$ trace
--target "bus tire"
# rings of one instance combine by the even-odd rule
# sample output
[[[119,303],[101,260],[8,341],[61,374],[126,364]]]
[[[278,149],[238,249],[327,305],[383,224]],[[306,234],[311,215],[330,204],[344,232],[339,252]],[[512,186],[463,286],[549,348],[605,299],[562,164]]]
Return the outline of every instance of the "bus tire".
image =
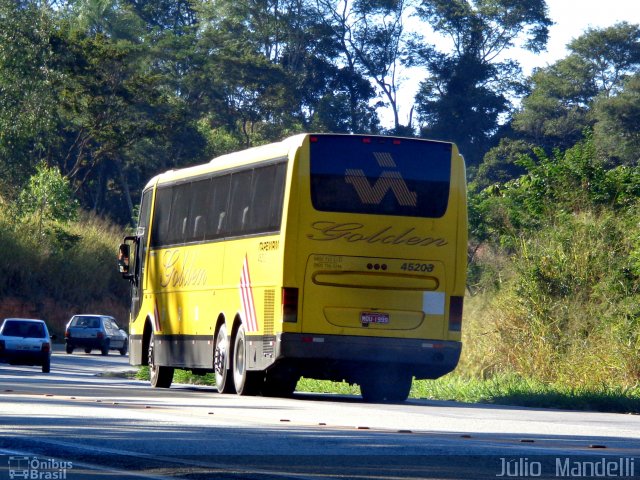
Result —
[[[247,349],[246,334],[244,325],[240,325],[236,333],[234,342],[232,366],[234,383],[237,395],[255,396],[259,393],[264,376],[263,372],[255,372],[247,370]]]
[[[216,335],[214,353],[214,365],[215,381],[216,387],[219,393],[235,393],[235,388],[233,378],[230,368],[230,343],[227,333],[226,324],[222,324]]]
[[[173,367],[161,366],[157,365],[155,359],[155,335],[151,333],[148,350],[148,363],[150,379],[150,383],[153,388],[169,388],[173,379],[174,369]]]
[[[290,397],[293,395],[296,386],[299,379],[299,375],[295,375],[291,373],[282,373],[277,375],[271,375],[267,374],[262,387],[262,395],[269,397]]]
[[[389,403],[404,402],[408,397],[411,389],[412,379],[411,375],[399,369],[387,369],[383,368],[373,370],[370,375],[364,377],[359,381],[362,398],[369,403]]]

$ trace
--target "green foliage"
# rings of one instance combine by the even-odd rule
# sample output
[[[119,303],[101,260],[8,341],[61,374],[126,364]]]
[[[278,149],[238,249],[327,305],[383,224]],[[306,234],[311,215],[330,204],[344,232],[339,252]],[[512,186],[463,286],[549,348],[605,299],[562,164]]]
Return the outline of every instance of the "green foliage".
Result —
[[[598,148],[611,164],[619,164],[636,166],[640,165],[640,73],[636,73],[625,81],[621,91],[615,96],[600,98],[596,101],[592,110],[592,116],[595,120],[594,135]]]
[[[534,231],[558,214],[577,212],[594,208],[619,210],[634,204],[640,195],[640,169],[622,166],[607,169],[607,164],[599,159],[591,136],[564,152],[557,151],[549,158],[541,148],[534,149],[536,160],[524,155],[515,163],[526,169],[526,173],[515,180],[489,187],[470,198],[470,218],[472,231],[478,240],[491,240],[497,244],[513,243],[522,233]]]
[[[627,76],[640,71],[640,25],[630,24],[626,22],[621,22],[608,28],[598,29],[590,28],[583,34],[569,43],[568,48],[586,62],[591,68],[594,73],[593,80],[597,87],[598,91],[603,92],[605,96],[610,96],[619,89]]]
[[[573,54],[546,68],[536,70],[529,80],[531,91],[522,101],[522,108],[513,117],[513,128],[533,143],[549,149],[554,148],[567,149],[582,138],[582,132],[590,123],[588,117],[589,103],[597,93],[593,71],[585,60],[577,55]]]
[[[510,273],[502,272],[508,278],[487,296],[487,302],[467,326],[466,339],[476,347],[465,354],[461,369],[469,374],[488,377],[498,372],[515,372],[523,376],[549,382],[560,382],[573,387],[601,385],[635,385],[640,378],[640,325],[639,321],[640,279],[636,273],[638,243],[636,238],[629,238],[627,232],[638,225],[639,216],[589,213],[573,214],[564,213],[556,216],[536,233],[523,238],[510,255]]]
[[[36,173],[30,178],[26,187],[21,193],[19,199],[19,211],[22,216],[33,216],[38,218],[40,222],[45,221],[59,221],[64,222],[77,219],[78,213],[78,204],[74,197],[68,180],[62,176],[57,167],[51,168],[42,162],[36,169]]]
[[[472,265],[470,283],[488,299],[464,333],[476,349],[466,352],[462,369],[468,374],[489,377],[498,372],[514,372],[525,377],[566,384],[571,387],[633,385],[640,380],[640,313],[639,226],[640,171],[638,167],[618,166],[613,168],[599,157],[591,134],[567,151],[547,156],[541,148],[535,149],[536,158],[522,157],[517,161],[527,172],[515,180],[492,186],[471,197],[470,214],[473,241],[477,246]],[[490,282],[484,270],[495,271],[496,257],[503,257],[502,283]]]
[[[35,165],[45,154],[53,125],[52,117],[55,103],[52,86],[57,76],[50,68],[52,54],[49,41],[53,27],[50,10],[39,6],[39,2],[29,0],[21,2],[13,0],[0,0],[0,168],[3,172],[3,177],[0,181],[0,185],[10,189],[13,184],[20,184],[27,178]]]
[[[504,183],[510,180],[518,177],[525,173],[524,167],[516,163],[523,155],[533,156],[533,145],[521,140],[515,140],[508,138],[502,138],[498,146],[491,149],[485,156],[482,163],[469,186],[470,190],[475,191],[481,190],[497,183]]]
[[[567,149],[580,139],[585,128],[613,116],[611,108],[620,112],[618,102],[604,102],[599,115],[590,115],[593,105],[622,91],[627,78],[640,70],[640,26],[622,22],[613,26],[601,29],[590,29],[568,44],[571,55],[548,67],[536,70],[529,80],[531,92],[522,100],[522,109],[514,115],[513,128],[531,142],[543,147],[548,151],[554,148]],[[624,129],[612,127],[616,124],[610,121],[607,128],[610,138],[622,137],[624,143]],[[621,97],[619,103],[625,103],[630,99]],[[607,143],[604,135],[597,140]]]
[[[448,400],[475,403],[485,403],[543,408],[558,408],[570,410],[583,410],[628,413],[640,413],[640,389],[636,387],[628,387],[601,385],[574,387],[561,382],[549,383],[511,373],[496,375],[484,380],[452,374],[437,380],[414,381],[411,397],[439,400]]]
[[[58,220],[50,218],[39,219],[36,215],[20,219],[15,216],[15,206],[11,204],[0,205],[0,248],[4,253],[0,258],[0,297],[21,299],[38,305],[45,301],[52,301],[64,308],[62,318],[55,318],[59,327],[71,311],[81,311],[94,304],[110,303],[119,305],[119,314],[129,302],[128,286],[116,271],[114,247],[120,241],[122,233],[106,222],[90,215],[82,215],[76,220],[70,219]],[[43,312],[48,320],[55,312]]]
[[[515,2],[511,0],[486,0],[473,2],[466,0],[423,0],[417,10],[419,17],[430,23],[436,32],[443,34],[453,42],[453,49],[446,53],[418,44],[414,45],[415,55],[413,62],[428,67],[429,77],[422,82],[416,98],[416,110],[422,123],[421,136],[455,140],[470,166],[478,166],[483,156],[495,143],[495,135],[500,123],[500,118],[510,110],[509,97],[522,92],[522,86],[518,79],[521,75],[518,61],[498,59],[519,41],[524,39],[524,47],[533,51],[540,51],[545,46],[551,21],[547,15],[546,6],[543,0],[530,0]]]

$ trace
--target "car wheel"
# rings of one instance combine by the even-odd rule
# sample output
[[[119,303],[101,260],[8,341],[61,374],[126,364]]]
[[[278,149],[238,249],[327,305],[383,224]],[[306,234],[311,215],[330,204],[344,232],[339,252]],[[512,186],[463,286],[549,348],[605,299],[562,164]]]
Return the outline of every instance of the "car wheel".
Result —
[[[230,344],[225,324],[222,324],[216,336],[213,364],[214,362],[215,384],[219,393],[232,393],[235,391],[235,387],[233,383],[233,377],[230,371],[230,351],[229,353]]]
[[[92,350],[93,349],[87,348],[85,348],[84,351],[86,354],[90,354]]]
[[[66,344],[66,353],[68,354],[72,354],[74,349],[73,345]]]
[[[101,350],[101,354],[104,356],[108,355],[109,351],[109,342],[108,340],[102,345]]]
[[[48,357],[43,361],[42,368],[42,373],[50,373],[50,358]]]
[[[125,341],[122,348],[118,350],[122,356],[124,356],[127,354],[128,350],[128,342]]]
[[[150,383],[153,388],[169,388],[172,382],[174,372],[174,368],[172,367],[161,366],[157,365],[155,357],[155,335],[152,333],[150,338],[148,350],[148,364],[150,376]]]
[[[236,391],[238,395],[258,395],[264,378],[263,372],[247,371],[247,353],[246,349],[247,345],[244,326],[242,324],[237,331],[234,343],[232,368],[233,372],[233,378]]]

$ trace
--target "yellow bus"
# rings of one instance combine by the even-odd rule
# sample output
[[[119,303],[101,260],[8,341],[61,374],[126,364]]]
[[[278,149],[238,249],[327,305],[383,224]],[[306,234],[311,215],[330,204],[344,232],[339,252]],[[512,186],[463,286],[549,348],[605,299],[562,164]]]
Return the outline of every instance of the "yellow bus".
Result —
[[[149,366],[152,387],[170,387],[175,367],[201,374],[214,371],[218,392],[286,396],[292,394],[300,376],[358,384],[365,401],[403,401],[408,397],[413,379],[434,379],[455,369],[461,350],[462,307],[466,278],[467,218],[464,160],[453,143],[396,137],[328,134],[301,134],[276,143],[218,157],[207,164],[166,172],[151,179],[143,190],[136,236],[126,237],[120,248],[119,269],[132,285],[130,325],[130,364]]]

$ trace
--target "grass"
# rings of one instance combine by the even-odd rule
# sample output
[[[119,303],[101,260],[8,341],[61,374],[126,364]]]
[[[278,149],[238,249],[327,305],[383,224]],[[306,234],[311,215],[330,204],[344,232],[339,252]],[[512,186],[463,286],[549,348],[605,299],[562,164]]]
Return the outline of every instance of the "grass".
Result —
[[[626,388],[606,385],[586,387],[568,387],[558,383],[549,384],[533,379],[524,378],[514,374],[498,374],[488,379],[467,378],[453,374],[437,380],[427,380],[415,381],[410,397],[440,400],[450,400],[469,403],[483,403],[530,407],[640,414],[640,386]]]
[[[415,380],[409,398],[461,402],[543,408],[640,414],[640,385],[630,388],[607,386],[577,388],[554,384],[546,384],[534,379],[526,379],[514,374],[499,374],[488,379],[466,378],[457,374],[451,374],[436,380]],[[296,390],[302,392],[345,395],[360,395],[360,390],[357,385],[350,385],[344,382],[335,382],[303,378],[298,382]],[[197,376],[183,370],[175,370],[174,382],[179,383],[215,385],[214,375]],[[149,380],[148,367],[141,367],[136,375],[136,379]]]

